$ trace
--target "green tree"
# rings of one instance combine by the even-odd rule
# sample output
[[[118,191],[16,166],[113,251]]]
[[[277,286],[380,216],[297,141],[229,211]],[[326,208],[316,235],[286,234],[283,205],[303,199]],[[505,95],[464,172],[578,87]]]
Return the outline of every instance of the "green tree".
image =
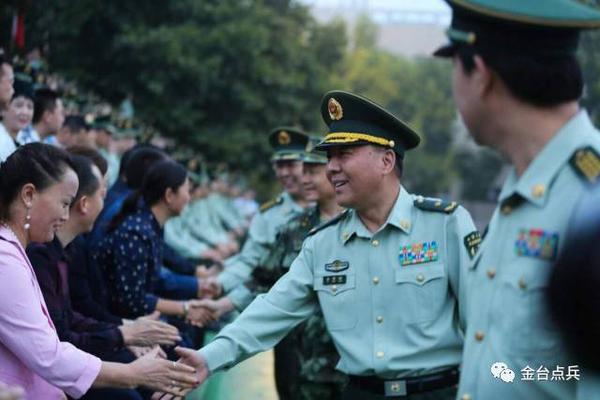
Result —
[[[347,55],[342,72],[334,77],[334,83],[338,88],[351,91],[365,96],[377,102],[405,121],[422,136],[422,143],[419,148],[407,154],[403,182],[411,191],[430,195],[447,193],[454,177],[454,153],[452,144],[451,129],[456,113],[451,97],[449,64],[431,59],[406,59],[375,48],[371,46],[362,46],[358,40],[354,45],[355,50]],[[368,19],[356,25],[356,30],[370,32],[374,29],[368,28]],[[354,33],[354,39],[360,38],[362,34]]]
[[[95,0],[36,0],[28,12],[28,42],[42,44],[49,49],[49,61],[52,68],[74,78],[83,86],[116,103],[128,93],[133,94],[137,114],[165,134],[199,151],[209,160],[223,160],[254,174],[256,180],[270,175],[268,161],[269,151],[265,135],[274,127],[280,125],[298,125],[310,130],[322,129],[318,107],[321,97],[330,87],[329,73],[340,67],[347,44],[345,25],[339,21],[319,25],[311,16],[308,9],[294,1],[276,0],[142,0],[110,0],[99,2]]]

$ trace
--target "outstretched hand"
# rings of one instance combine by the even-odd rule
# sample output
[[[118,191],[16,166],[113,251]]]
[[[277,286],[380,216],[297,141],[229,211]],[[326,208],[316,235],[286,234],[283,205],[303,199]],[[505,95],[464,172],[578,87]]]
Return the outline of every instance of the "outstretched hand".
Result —
[[[204,383],[209,375],[208,366],[206,361],[201,354],[194,350],[186,348],[178,347],[174,349],[181,358],[176,362],[193,367],[196,371],[196,377],[200,386]],[[152,397],[152,400],[168,400],[181,398],[179,396],[175,396],[164,392],[155,392]],[[190,389],[182,389],[178,391],[180,396],[184,396],[192,390]]]

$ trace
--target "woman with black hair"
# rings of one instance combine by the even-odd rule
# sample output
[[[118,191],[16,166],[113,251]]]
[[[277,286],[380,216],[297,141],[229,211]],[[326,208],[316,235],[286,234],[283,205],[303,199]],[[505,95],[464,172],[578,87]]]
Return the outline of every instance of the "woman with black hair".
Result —
[[[140,189],[130,194],[123,204],[121,210],[110,222],[106,235],[93,251],[93,256],[98,265],[104,270],[109,288],[109,301],[112,312],[124,318],[134,318],[157,311],[167,315],[183,317],[194,325],[202,326],[213,319],[212,314],[200,306],[198,301],[178,301],[159,298],[155,294],[160,275],[163,256],[163,226],[168,219],[180,214],[189,201],[189,182],[186,168],[170,159],[154,163],[145,175]]]
[[[14,93],[9,103],[6,108],[0,111],[2,119],[0,123],[0,161],[4,161],[11,153],[15,151],[18,145],[18,134],[32,122],[34,108],[33,95],[33,89],[31,83],[23,80],[17,79],[14,84]]]
[[[79,182],[70,156],[59,148],[39,143],[33,143],[21,147],[0,166],[0,278],[0,380],[10,385],[20,385],[24,390],[28,399],[64,399],[63,391],[72,397],[79,398],[92,387],[106,387],[129,388],[143,386],[165,390],[178,394],[173,385],[180,384],[190,388],[198,384],[191,368],[157,358],[158,348],[129,364],[103,362],[93,355],[84,352],[65,342],[60,342],[32,266],[24,250],[30,242],[48,242],[53,240],[55,233],[69,218],[69,208],[78,191]]]

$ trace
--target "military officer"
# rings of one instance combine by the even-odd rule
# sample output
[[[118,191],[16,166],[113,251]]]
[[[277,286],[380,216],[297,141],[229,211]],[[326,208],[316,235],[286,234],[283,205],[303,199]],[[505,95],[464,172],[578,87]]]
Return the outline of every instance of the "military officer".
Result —
[[[338,399],[346,377],[335,369],[339,356],[325,328],[321,312],[316,312],[304,323],[291,332],[275,346],[275,377],[280,399]],[[279,228],[275,241],[278,245],[273,247],[265,263],[252,271],[252,278],[244,284],[251,290],[253,297],[268,291],[280,277],[288,271],[293,261],[300,251],[302,243],[310,230],[321,223],[333,218],[343,210],[335,201],[335,194],[332,186],[326,176],[326,168],[327,158],[325,153],[313,148],[322,141],[320,137],[310,137],[307,146],[307,151],[303,158],[303,175],[302,182],[305,199],[317,204],[309,207],[303,212]]]
[[[319,400],[323,399],[336,400],[341,398],[341,394],[347,383],[347,376],[341,372],[335,369],[340,357],[326,328],[322,312],[318,310],[288,335],[291,348],[295,353],[299,368],[295,383],[295,398],[302,400]],[[327,156],[325,152],[314,150],[314,146],[321,142],[321,137],[311,137],[304,160],[303,185],[305,196],[310,201],[315,201],[316,205],[308,208],[305,212],[292,220],[278,234],[277,241],[279,245],[276,249],[276,263],[280,265],[283,272],[288,270],[291,264],[300,252],[302,243],[311,229],[341,213],[343,209],[336,203],[334,190],[326,175]]]
[[[321,309],[327,328],[341,357],[337,368],[351,377],[343,395],[344,399],[379,399],[402,396],[406,399],[454,398],[462,349],[458,299],[463,291],[462,276],[471,255],[475,253],[477,232],[467,211],[456,203],[410,195],[400,184],[404,152],[418,146],[420,138],[413,130],[396,117],[366,98],[341,91],[332,91],[325,95],[321,108],[322,115],[329,128],[329,133],[318,147],[328,149],[327,177],[334,187],[337,204],[349,210],[312,231],[290,269],[266,295],[259,296],[234,322],[223,329],[212,342],[199,351],[180,350],[182,361],[196,366],[201,382],[211,372],[228,367],[256,353],[272,347],[296,325]]]
[[[507,0],[448,0],[454,14],[448,33],[450,43],[436,51],[437,56],[453,58],[453,90],[456,103],[464,121],[475,141],[499,151],[510,163],[512,168],[504,184],[480,250],[468,273],[467,326],[458,399],[574,399],[586,381],[586,375],[569,357],[544,301],[551,266],[563,247],[572,209],[588,184],[597,181],[600,174],[600,135],[578,103],[583,87],[582,73],[575,57],[580,29],[600,27],[600,12],[572,0],[549,0],[542,2],[518,2]]]

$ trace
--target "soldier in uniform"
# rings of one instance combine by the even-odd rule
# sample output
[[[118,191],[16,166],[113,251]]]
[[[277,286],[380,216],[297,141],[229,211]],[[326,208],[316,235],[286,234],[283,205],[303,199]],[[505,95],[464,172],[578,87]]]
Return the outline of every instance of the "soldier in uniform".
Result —
[[[223,329],[212,342],[199,351],[180,349],[181,361],[196,366],[200,382],[211,372],[228,367],[261,351],[271,348],[295,326],[321,309],[328,330],[340,355],[337,369],[349,375],[349,383],[343,394],[342,399],[379,399],[397,397],[412,399],[454,399],[462,348],[462,338],[458,298],[463,295],[464,287],[462,277],[471,255],[475,254],[477,233],[468,211],[454,203],[411,195],[400,185],[404,152],[417,146],[421,139],[411,128],[381,107],[364,97],[340,91],[326,93],[320,111],[330,131],[318,148],[328,149],[327,177],[334,187],[337,204],[349,209],[311,232],[290,269],[266,295],[259,296],[234,322]]]
[[[308,400],[315,399],[338,399],[346,382],[346,376],[335,369],[339,356],[327,331],[321,312],[317,311],[306,321],[291,332],[275,346],[276,361],[283,360],[275,365],[278,377],[285,369],[287,376],[287,387],[288,398]],[[327,158],[325,153],[313,148],[322,140],[318,137],[310,137],[307,147],[307,151],[303,159],[304,166],[302,183],[306,200],[316,203],[278,229],[276,240],[277,245],[272,250],[265,264],[253,269],[252,279],[245,283],[255,297],[259,294],[266,293],[289,269],[293,261],[299,253],[303,242],[310,230],[340,213],[344,210],[336,204],[334,189],[326,176],[326,168]]]
[[[250,225],[247,239],[240,253],[227,260],[225,270],[213,280],[213,290],[217,292],[222,290],[227,294],[214,304],[217,317],[235,308],[242,311],[252,300],[255,296],[245,284],[251,277],[252,271],[259,267],[267,268],[271,252],[276,247],[277,241],[275,240],[278,229],[296,216],[302,213],[308,204],[303,195],[302,184],[303,158],[309,137],[297,128],[281,127],[272,131],[269,137],[269,142],[274,151],[272,158],[273,168],[279,181],[285,191],[275,199],[262,205],[258,214],[254,216]],[[292,389],[294,378],[297,374],[296,370],[295,354],[290,350],[290,346],[282,345],[275,349],[275,382],[280,399],[289,399],[293,397]]]
[[[476,142],[498,150],[510,163],[512,168],[504,184],[480,250],[468,272],[467,327],[458,399],[464,400],[479,399],[574,399],[586,382],[586,371],[577,371],[551,318],[545,300],[552,265],[565,244],[566,234],[573,208],[589,184],[597,181],[600,174],[600,135],[578,103],[583,87],[582,73],[575,57],[580,29],[600,27],[600,12],[573,0],[547,0],[543,2],[518,2],[507,0],[448,0],[454,14],[448,33],[450,43],[436,51],[436,55],[454,58],[453,90],[456,103],[466,125]]]

